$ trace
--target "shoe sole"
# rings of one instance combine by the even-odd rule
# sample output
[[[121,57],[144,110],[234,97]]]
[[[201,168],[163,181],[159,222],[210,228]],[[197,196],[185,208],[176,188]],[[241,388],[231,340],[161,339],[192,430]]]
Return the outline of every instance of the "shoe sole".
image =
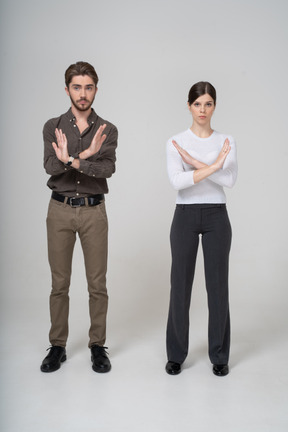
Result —
[[[105,373],[110,371],[111,370],[111,366],[107,368],[96,368],[96,367],[92,365],[92,367],[93,371],[94,371],[98,373]]]
[[[174,372],[170,371],[167,371],[166,369],[167,374],[174,376],[172,375],[177,375],[181,373],[181,370],[176,372],[172,371]]]
[[[212,370],[214,375],[217,376],[221,377],[226,376],[229,374],[229,369],[223,372],[215,371],[213,368]]]

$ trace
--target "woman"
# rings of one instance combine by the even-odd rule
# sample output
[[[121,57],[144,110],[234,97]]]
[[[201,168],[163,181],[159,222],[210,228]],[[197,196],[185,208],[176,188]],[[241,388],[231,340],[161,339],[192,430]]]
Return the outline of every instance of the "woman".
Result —
[[[181,366],[188,354],[189,330],[189,310],[199,238],[201,234],[204,259],[206,286],[208,299],[209,319],[208,337],[209,347],[209,355],[215,375],[224,376],[229,373],[230,326],[228,292],[228,276],[229,254],[231,242],[231,228],[226,208],[226,199],[223,187],[233,187],[237,176],[237,159],[235,142],[232,137],[215,131],[211,127],[211,120],[216,104],[216,90],[209,82],[198,82],[190,89],[188,97],[188,107],[193,119],[192,127],[168,140],[167,147],[167,164],[169,178],[173,187],[178,191],[174,216],[170,236],[172,257],[170,302],[167,329],[167,359],[166,370],[168,374],[175,375],[181,373]]]

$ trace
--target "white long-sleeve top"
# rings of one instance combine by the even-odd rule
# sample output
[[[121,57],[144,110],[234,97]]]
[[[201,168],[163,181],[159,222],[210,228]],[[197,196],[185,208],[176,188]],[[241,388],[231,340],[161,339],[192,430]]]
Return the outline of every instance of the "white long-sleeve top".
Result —
[[[208,138],[201,138],[194,134],[190,128],[170,138],[167,143],[167,168],[170,181],[174,189],[178,191],[176,202],[178,204],[217,203],[226,203],[226,197],[223,186],[231,188],[235,183],[237,176],[237,154],[235,141],[231,136],[214,131]],[[173,139],[194,158],[203,163],[210,165],[215,162],[223,145],[226,138],[228,138],[230,143],[231,149],[226,159],[222,168],[205,179],[195,184],[193,177],[195,168],[184,162],[172,142]]]

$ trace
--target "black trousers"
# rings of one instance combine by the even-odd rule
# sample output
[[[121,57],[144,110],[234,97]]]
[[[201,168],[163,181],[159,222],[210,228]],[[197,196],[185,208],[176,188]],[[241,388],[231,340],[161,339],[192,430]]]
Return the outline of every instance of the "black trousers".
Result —
[[[225,204],[189,204],[184,205],[177,205],[172,223],[170,237],[172,257],[170,302],[167,329],[167,340],[166,338],[168,360],[183,364],[188,352],[189,340],[189,312],[193,280],[200,235],[202,235],[202,246],[204,257],[204,263],[209,315],[208,331],[209,357],[213,364],[227,364],[229,359],[230,339],[230,326],[228,284],[229,255],[232,235],[230,222]]]

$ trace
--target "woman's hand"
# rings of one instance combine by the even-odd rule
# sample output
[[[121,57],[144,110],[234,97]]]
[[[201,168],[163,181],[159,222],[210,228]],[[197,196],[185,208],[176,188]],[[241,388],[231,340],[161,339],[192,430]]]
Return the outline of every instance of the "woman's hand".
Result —
[[[215,162],[210,165],[207,165],[201,162],[194,158],[186,151],[181,147],[178,144],[175,140],[171,141],[179,153],[183,161],[188,164],[194,167],[195,169],[193,177],[195,185],[217,171],[222,168],[225,161],[231,149],[230,143],[227,137],[224,143],[220,152]]]
[[[206,166],[204,163],[200,162],[194,158],[185,150],[180,146],[178,144],[175,140],[172,140],[172,143],[179,153],[182,159],[185,163],[190,165],[197,169],[198,169],[202,168]]]
[[[202,164],[202,167],[198,168],[194,171],[193,177],[194,181],[195,184],[207,178],[212,174],[216,172],[222,168],[225,161],[231,149],[230,143],[228,139],[226,139],[218,156],[215,162],[210,165],[206,165]]]
[[[214,164],[217,169],[218,170],[223,167],[225,160],[231,149],[230,143],[227,137],[220,152]]]

